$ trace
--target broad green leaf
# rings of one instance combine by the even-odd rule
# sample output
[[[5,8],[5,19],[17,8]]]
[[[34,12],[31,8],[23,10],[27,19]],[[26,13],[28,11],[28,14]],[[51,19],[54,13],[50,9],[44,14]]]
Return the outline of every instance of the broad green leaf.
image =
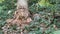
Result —
[[[60,34],[60,30],[53,32],[55,34]]]
[[[45,6],[46,4],[45,0],[42,0],[37,3],[41,6]]]
[[[5,0],[0,0],[0,3],[3,3],[1,2]]]
[[[42,1],[38,1],[38,4],[42,7],[48,6],[52,6],[53,5],[49,3],[48,0],[40,0]]]

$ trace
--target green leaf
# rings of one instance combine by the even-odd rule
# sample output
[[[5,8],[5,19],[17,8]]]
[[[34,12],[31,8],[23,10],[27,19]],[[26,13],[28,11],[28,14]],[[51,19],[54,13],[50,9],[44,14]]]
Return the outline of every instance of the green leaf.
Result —
[[[0,3],[3,3],[1,2],[5,0],[0,0]]]
[[[60,30],[53,32],[55,34],[60,34]]]

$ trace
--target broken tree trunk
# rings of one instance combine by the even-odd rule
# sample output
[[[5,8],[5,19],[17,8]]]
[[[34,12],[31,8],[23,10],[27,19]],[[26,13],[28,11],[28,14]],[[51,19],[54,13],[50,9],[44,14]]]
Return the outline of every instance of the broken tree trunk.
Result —
[[[17,34],[17,33],[20,29],[20,33],[18,34],[24,34],[23,31],[24,33],[24,29],[25,25],[28,25],[32,20],[29,16],[30,12],[29,14],[28,8],[28,4],[27,0],[17,0],[17,9],[14,14],[14,17],[12,19],[8,19],[6,20],[7,24],[3,27],[2,28],[4,32],[4,34]],[[17,27],[16,29],[18,30],[9,31],[12,30],[8,28],[11,28],[11,25],[15,25],[16,23]]]

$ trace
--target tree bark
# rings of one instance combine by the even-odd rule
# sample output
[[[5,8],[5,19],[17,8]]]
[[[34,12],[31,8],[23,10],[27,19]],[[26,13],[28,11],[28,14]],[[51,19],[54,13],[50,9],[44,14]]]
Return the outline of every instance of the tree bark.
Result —
[[[4,33],[8,34],[7,33],[9,32],[7,31],[11,32],[9,30],[10,26],[15,24],[19,27],[16,28],[18,28],[17,31],[13,30],[11,31],[13,31],[12,34],[14,31],[15,33],[18,34],[16,32],[17,32],[18,32],[20,28],[21,31],[20,34],[24,34],[24,30],[25,31],[24,28],[25,26],[29,24],[32,20],[29,16],[30,12],[29,14],[28,8],[28,4],[27,0],[17,0],[17,9],[14,14],[14,17],[11,19],[7,19],[6,22],[7,22],[6,26],[3,27]],[[9,34],[11,34],[10,32]],[[5,33],[5,31],[6,31],[6,32]],[[26,33],[27,32],[25,32],[25,33]]]
[[[28,1],[26,0],[17,0],[17,12],[16,10],[15,14],[18,12],[20,16],[24,16],[26,19],[30,13],[29,14],[28,7]]]

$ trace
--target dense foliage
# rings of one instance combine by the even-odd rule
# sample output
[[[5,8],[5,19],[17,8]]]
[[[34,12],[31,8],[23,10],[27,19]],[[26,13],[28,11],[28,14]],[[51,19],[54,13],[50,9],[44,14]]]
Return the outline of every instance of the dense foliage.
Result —
[[[28,1],[29,2],[28,5],[29,5],[29,10],[32,15],[31,17],[33,21],[29,24],[30,25],[25,27],[26,30],[28,31],[29,34],[52,34],[55,33],[56,34],[56,32],[53,31],[60,30],[60,0],[30,0]],[[3,32],[2,32],[2,27],[6,24],[6,19],[8,19],[13,17],[13,14],[16,9],[16,2],[18,2],[16,0],[0,0],[0,34],[3,34]],[[13,29],[14,30],[16,27],[15,26],[13,27],[12,25],[11,29]],[[58,31],[57,31],[58,32]],[[58,34],[58,33],[57,34]]]

